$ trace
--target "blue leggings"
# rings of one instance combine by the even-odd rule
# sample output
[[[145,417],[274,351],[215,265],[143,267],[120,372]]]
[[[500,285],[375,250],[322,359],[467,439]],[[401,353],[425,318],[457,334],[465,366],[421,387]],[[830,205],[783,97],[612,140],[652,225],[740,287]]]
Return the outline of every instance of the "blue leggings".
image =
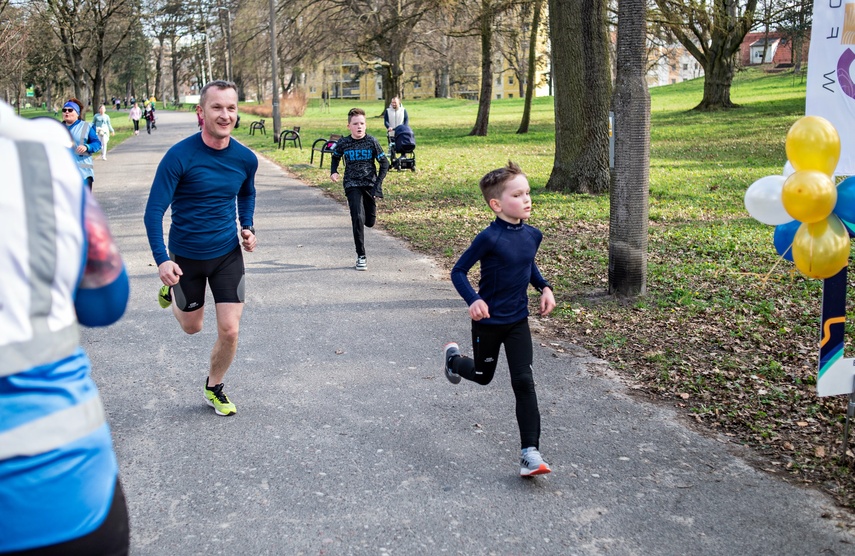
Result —
[[[533,354],[531,335],[527,318],[515,323],[499,325],[482,324],[472,321],[472,332],[473,358],[462,356],[453,358],[452,370],[464,378],[482,385],[487,385],[492,381],[497,366],[500,347],[504,344],[511,380],[516,402],[516,415],[520,431],[521,449],[533,446],[539,448],[540,426],[540,417],[532,372]]]

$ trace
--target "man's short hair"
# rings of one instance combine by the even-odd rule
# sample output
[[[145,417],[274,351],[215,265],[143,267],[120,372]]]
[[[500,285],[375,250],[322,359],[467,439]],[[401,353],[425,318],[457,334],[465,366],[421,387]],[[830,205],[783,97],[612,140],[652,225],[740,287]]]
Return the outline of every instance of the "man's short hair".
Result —
[[[350,123],[353,117],[356,116],[360,115],[364,117],[365,116],[365,112],[363,109],[359,108],[352,108],[348,113],[348,123]]]
[[[524,175],[519,165],[509,160],[507,166],[489,172],[480,179],[479,186],[485,200],[489,205],[490,199],[499,199],[507,182],[519,175]]]
[[[208,82],[202,89],[200,93],[200,106],[204,107],[208,91],[212,88],[216,88],[220,90],[233,89],[237,94],[237,87],[235,83],[230,81],[222,80],[213,80],[215,81]]]

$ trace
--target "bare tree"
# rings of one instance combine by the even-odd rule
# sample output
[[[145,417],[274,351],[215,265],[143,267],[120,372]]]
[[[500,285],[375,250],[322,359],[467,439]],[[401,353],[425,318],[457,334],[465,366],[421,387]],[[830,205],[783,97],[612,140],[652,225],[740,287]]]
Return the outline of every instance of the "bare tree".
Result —
[[[712,110],[732,108],[736,106],[730,99],[730,91],[735,69],[735,59],[739,52],[742,40],[753,26],[757,0],[664,0],[655,0],[661,22],[668,27],[679,41],[704,68],[704,96],[696,110]]]
[[[140,12],[138,0],[102,0],[98,2],[90,2],[91,27],[87,30],[91,33],[91,40],[86,74],[90,77],[92,85],[91,89],[93,96],[99,94],[103,87],[105,69],[107,64],[128,35],[134,24],[134,20]],[[93,98],[93,105],[98,103]]]
[[[809,39],[812,23],[812,14],[813,2],[809,0],[787,0],[779,19],[778,26],[784,37],[790,41],[791,46],[793,69],[794,73],[801,73],[802,55],[805,42]]]
[[[4,68],[0,78],[0,82],[5,90],[6,101],[14,100],[16,108],[19,114],[22,102],[21,95],[23,87],[24,75],[27,68],[27,58],[31,26],[29,26],[23,10],[15,7],[0,6],[4,8],[0,13],[0,55],[4,61]]]
[[[555,157],[552,172],[546,186],[548,190],[599,194],[608,190],[610,179],[608,157],[608,113],[611,94],[611,85],[605,15],[605,0],[549,0],[551,45],[552,49],[552,75],[555,97]]]
[[[609,292],[632,296],[646,293],[647,272],[649,160],[650,140],[650,99],[645,76],[647,68],[646,27],[646,0],[619,0],[616,67],[617,71],[613,101],[615,120],[615,182],[610,194],[609,265]]]

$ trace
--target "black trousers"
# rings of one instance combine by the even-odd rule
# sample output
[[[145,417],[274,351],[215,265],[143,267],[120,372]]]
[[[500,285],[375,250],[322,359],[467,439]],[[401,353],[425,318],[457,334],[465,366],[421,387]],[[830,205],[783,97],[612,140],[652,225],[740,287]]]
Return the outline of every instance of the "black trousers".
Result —
[[[452,370],[463,378],[485,386],[493,380],[498,361],[500,347],[504,344],[516,406],[516,415],[520,433],[521,449],[534,446],[539,449],[539,443],[541,423],[532,371],[533,353],[531,334],[527,318],[512,324],[492,325],[472,321],[472,332],[473,358],[463,356],[455,358],[452,363]]]
[[[130,541],[128,512],[125,497],[120,483],[117,477],[114,495],[110,509],[104,521],[98,529],[82,537],[61,543],[32,549],[4,554],[6,556],[124,556],[128,554]]]
[[[365,256],[364,235],[364,227],[373,227],[376,221],[376,203],[373,194],[373,188],[352,187],[345,190],[351,216],[353,233],[357,256]]]

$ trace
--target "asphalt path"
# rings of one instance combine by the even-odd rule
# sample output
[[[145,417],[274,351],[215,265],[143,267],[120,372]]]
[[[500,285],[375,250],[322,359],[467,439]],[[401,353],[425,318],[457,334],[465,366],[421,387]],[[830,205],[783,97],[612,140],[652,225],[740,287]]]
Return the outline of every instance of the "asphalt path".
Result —
[[[216,331],[212,298],[207,298],[205,330],[185,336],[169,310],[160,309],[155,297],[160,284],[145,235],[142,215],[157,163],[170,145],[197,131],[194,114],[162,111],[155,132],[130,138],[95,163],[95,194],[109,216],[131,278],[131,298],[124,319],[107,329],[86,329],[82,335],[108,413],[130,512],[133,555],[463,554],[756,555],[854,554],[855,542],[845,514],[820,492],[794,486],[751,466],[729,442],[694,432],[672,410],[633,398],[605,364],[576,346],[535,339],[534,367],[543,425],[541,451],[554,473],[532,479],[518,478],[519,443],[511,386],[503,358],[491,385],[449,384],[442,374],[441,348],[456,339],[465,353],[472,352],[467,311],[443,269],[378,228],[365,231],[369,271],[357,272],[347,209],[260,156],[255,221],[260,246],[247,257],[247,300],[236,359],[225,379],[226,391],[239,410],[234,417],[219,417],[204,402],[202,388]],[[394,195],[396,174],[392,172],[383,188]]]

